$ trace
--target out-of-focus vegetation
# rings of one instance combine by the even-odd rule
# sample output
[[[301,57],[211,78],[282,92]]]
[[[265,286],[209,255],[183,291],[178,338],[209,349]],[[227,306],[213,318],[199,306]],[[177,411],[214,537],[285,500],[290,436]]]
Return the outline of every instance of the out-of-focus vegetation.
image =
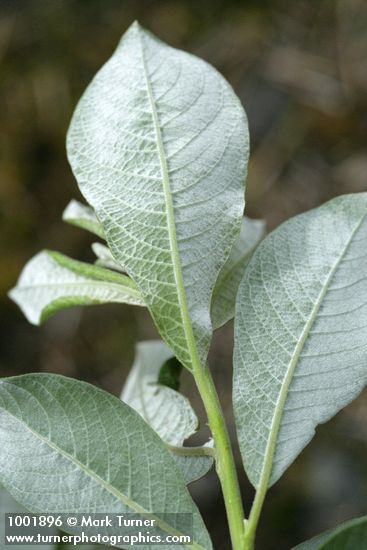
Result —
[[[0,276],[2,325],[0,367],[2,377],[32,371],[56,372],[90,381],[118,394],[132,360],[134,342],[156,335],[146,312],[128,307],[108,306],[66,311],[39,328],[30,326],[6,296],[27,259],[45,246],[85,260],[93,258],[88,246],[94,239],[77,229],[61,223],[61,212],[72,197],[78,198],[78,191],[66,159],[64,142],[66,130],[76,101],[97,70],[111,54],[124,30],[135,18],[172,45],[194,52],[218,68],[234,87],[248,112],[252,147],[247,193],[248,216],[265,218],[271,229],[290,216],[316,206],[335,195],[367,190],[367,3],[363,0],[277,0],[260,2],[220,0],[84,0],[0,0],[0,237],[1,241]],[[331,422],[319,429],[312,444],[270,493],[259,532],[259,550],[283,550],[342,520],[367,513],[367,398],[366,393]],[[228,550],[229,544],[219,487],[213,474],[191,487],[212,533],[216,550]],[[218,332],[212,350],[212,364],[228,417],[232,419],[230,406],[232,326]],[[252,490],[242,474],[241,479],[246,509],[252,497]],[[186,378],[184,387],[201,413],[200,403],[190,381]]]

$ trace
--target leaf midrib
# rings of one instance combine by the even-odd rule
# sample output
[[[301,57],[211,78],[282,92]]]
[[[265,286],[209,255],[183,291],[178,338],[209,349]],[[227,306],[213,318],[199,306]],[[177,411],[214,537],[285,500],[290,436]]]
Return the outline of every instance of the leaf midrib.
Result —
[[[191,361],[192,368],[201,367],[187,303],[186,293],[181,266],[179,250],[178,250],[174,210],[168,169],[157,109],[154,96],[149,77],[145,59],[143,42],[141,38],[139,28],[137,28],[141,50],[143,67],[147,90],[157,141],[158,152],[162,175],[163,188],[166,207],[168,233],[173,265],[173,271],[175,279],[182,323],[186,340]]]
[[[99,287],[106,287],[111,290],[112,288],[120,293],[128,294],[141,300],[141,296],[139,292],[130,286],[125,286],[122,284],[115,283],[94,279],[89,281],[84,281],[69,283],[40,283],[18,286],[17,291],[27,291],[40,288],[53,288],[66,287],[68,288],[84,286],[91,286],[95,285]]]
[[[258,487],[258,492],[260,493],[267,490],[273,467],[273,460],[276,448],[277,438],[279,431],[285,405],[288,394],[288,390],[292,381],[294,372],[306,341],[310,331],[315,321],[331,282],[350,245],[365,219],[367,214],[364,214],[352,232],[342,252],[332,268],[318,296],[314,306],[301,334],[290,361],[284,378],[277,402],[270,431],[270,435],[265,452],[265,457]]]
[[[138,290],[135,283],[128,276],[121,273],[114,272],[108,269],[69,258],[58,252],[50,251],[46,250],[45,253],[52,261],[56,263],[57,267],[65,271],[74,273],[79,277],[89,280],[115,284],[123,286],[129,286],[136,291]]]
[[[52,449],[68,460],[74,465],[78,467],[88,476],[101,486],[108,492],[138,513],[154,519],[157,525],[164,531],[171,535],[183,536],[185,534],[172,527],[163,520],[151,512],[150,512],[131,499],[126,496],[107,482],[96,473],[85,465],[72,455],[39,433],[33,430],[30,426],[3,407],[0,407],[0,409],[13,418],[32,433],[34,437],[36,437]],[[200,545],[199,545],[194,542],[193,544],[185,544],[185,547],[195,550],[206,550]]]

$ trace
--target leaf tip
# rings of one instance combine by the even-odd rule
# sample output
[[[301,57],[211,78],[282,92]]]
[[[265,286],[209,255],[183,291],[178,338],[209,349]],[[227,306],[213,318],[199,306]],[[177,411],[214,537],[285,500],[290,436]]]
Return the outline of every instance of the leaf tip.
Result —
[[[16,303],[17,288],[16,286],[12,288],[7,292],[7,294],[8,298],[12,300],[12,301]]]
[[[132,29],[139,30],[141,27],[139,22],[137,21],[139,20],[134,20],[132,24],[131,24],[129,28]]]
[[[42,322],[41,318],[30,311],[25,303],[24,299],[22,296],[21,289],[17,285],[10,290],[9,290],[7,294],[10,299],[18,306],[29,323],[35,326],[41,326]]]
[[[138,36],[141,31],[144,31],[143,27],[142,27],[138,21],[139,20],[134,20],[131,24],[127,29],[123,35],[121,40],[122,40],[126,37],[131,35],[134,36]]]

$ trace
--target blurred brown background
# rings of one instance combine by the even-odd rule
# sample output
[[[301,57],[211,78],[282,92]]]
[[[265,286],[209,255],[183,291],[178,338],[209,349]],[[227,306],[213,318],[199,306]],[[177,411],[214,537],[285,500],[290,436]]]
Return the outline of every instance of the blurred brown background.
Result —
[[[276,0],[259,2],[220,0],[87,0],[0,0],[0,201],[1,375],[5,376],[34,371],[54,372],[90,381],[118,395],[132,359],[134,342],[157,335],[146,313],[129,307],[108,306],[66,311],[39,328],[30,326],[6,296],[27,259],[42,248],[56,249],[79,259],[92,260],[89,245],[94,238],[59,221],[61,212],[72,197],[80,197],[65,156],[65,134],[75,103],[99,67],[109,58],[126,27],[135,19],[171,44],[197,54],[212,63],[230,81],[245,106],[249,118],[252,150],[247,192],[247,215],[266,218],[270,229],[295,214],[311,208],[338,194],[367,190],[367,2],[363,0]],[[313,442],[269,494],[259,531],[258,550],[285,550],[304,539],[347,518],[367,513],[367,393],[326,425],[319,428]],[[221,496],[214,473],[191,487],[214,539],[214,550],[230,549]],[[233,432],[230,400],[232,337],[231,324],[217,333],[211,354],[214,373]],[[250,505],[253,493],[242,472],[241,481],[246,510]],[[200,402],[187,376],[184,386],[200,412]]]

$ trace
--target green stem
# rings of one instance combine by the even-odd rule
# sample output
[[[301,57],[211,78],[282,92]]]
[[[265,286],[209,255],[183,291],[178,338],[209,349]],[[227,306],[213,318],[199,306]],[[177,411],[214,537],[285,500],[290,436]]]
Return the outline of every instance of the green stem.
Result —
[[[259,487],[256,493],[255,497],[250,513],[248,520],[246,522],[245,537],[245,541],[244,550],[253,550],[256,532],[261,513],[267,490],[267,486],[263,484],[263,485]]]
[[[223,413],[212,377],[208,367],[204,369],[200,364],[195,368],[194,375],[198,389],[204,404],[215,445],[216,457],[216,468],[221,485],[225,504],[229,527],[233,550],[244,550],[244,514],[232,449]]]

